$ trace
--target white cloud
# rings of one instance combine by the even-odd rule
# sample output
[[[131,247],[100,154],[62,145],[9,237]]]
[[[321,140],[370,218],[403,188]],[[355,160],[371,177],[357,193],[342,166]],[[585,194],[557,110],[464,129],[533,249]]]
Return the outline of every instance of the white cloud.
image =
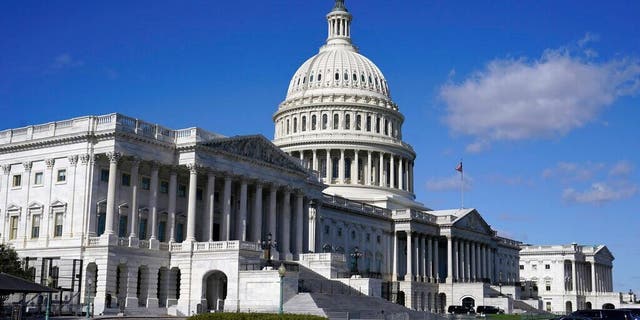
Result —
[[[607,202],[624,199],[634,196],[638,192],[638,188],[635,184],[622,183],[614,186],[604,182],[597,182],[592,184],[589,189],[582,191],[577,191],[572,188],[565,189],[563,193],[563,198],[565,201],[581,203],[601,204]]]
[[[84,62],[80,60],[74,59],[71,55],[67,53],[63,53],[55,57],[53,62],[51,66],[54,69],[75,68],[84,65]]]
[[[630,175],[634,170],[634,166],[631,162],[622,160],[618,162],[613,165],[609,171],[609,175],[614,176],[626,177]]]
[[[461,189],[461,178],[459,174],[455,174],[448,177],[435,178],[429,179],[426,183],[426,188],[431,191],[452,191]],[[472,186],[473,180],[472,178],[465,175],[464,180],[464,190],[470,190]]]
[[[560,162],[553,168],[548,168],[544,170],[542,174],[544,178],[558,178],[566,183],[576,181],[585,181],[591,179],[599,172],[607,166],[602,163],[596,163],[590,162],[582,163]]]
[[[637,94],[640,89],[640,62],[628,59],[612,60],[598,63],[589,59],[594,56],[594,52],[587,53],[583,46],[594,40],[594,35],[587,34],[579,43],[577,51],[564,48],[556,50],[547,50],[540,59],[534,60],[525,58],[515,59],[500,59],[490,62],[484,69],[473,74],[460,83],[449,82],[440,88],[440,96],[446,104],[445,122],[453,133],[474,137],[476,141],[467,147],[468,152],[478,152],[484,150],[494,141],[551,138],[561,136],[594,120],[603,109],[611,104],[620,96]],[[573,51],[583,52],[577,56]]]

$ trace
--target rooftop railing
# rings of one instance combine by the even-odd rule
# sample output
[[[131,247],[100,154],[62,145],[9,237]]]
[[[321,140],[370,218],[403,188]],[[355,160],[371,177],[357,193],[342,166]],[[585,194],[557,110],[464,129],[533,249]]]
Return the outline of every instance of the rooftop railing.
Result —
[[[369,214],[390,218],[392,217],[392,211],[389,209],[383,208],[360,202],[350,200],[338,196],[323,194],[323,196],[325,203],[330,204],[336,205],[341,207],[359,211]]]

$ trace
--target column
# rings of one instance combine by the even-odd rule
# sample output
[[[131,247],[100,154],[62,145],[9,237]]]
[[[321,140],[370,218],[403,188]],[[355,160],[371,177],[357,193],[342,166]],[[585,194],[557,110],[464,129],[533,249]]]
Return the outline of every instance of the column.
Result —
[[[207,229],[208,235],[208,241],[211,242],[213,241],[214,227],[215,198],[215,176],[212,172],[208,174],[207,186],[206,205],[207,209],[208,223]]]
[[[427,278],[427,259],[426,255],[427,251],[426,246],[426,238],[424,235],[420,237],[421,244],[420,246],[421,276],[421,281],[425,282]]]
[[[406,231],[407,241],[406,239],[407,245],[407,263],[406,261],[407,268],[407,272],[405,277],[405,281],[412,281],[413,279],[413,265],[412,260],[413,262],[412,255],[412,242],[411,231]]]
[[[130,246],[137,245],[137,239],[136,230],[138,223],[138,209],[137,198],[138,180],[139,168],[140,160],[134,159],[131,164],[131,196],[130,215],[131,219],[130,224],[130,236],[129,234],[130,242]]]
[[[470,244],[469,240],[464,242],[465,246],[465,261],[464,259],[465,267],[465,279],[468,283],[471,279],[471,255]]]
[[[358,152],[359,154],[359,150],[354,150],[354,154],[355,152],[353,167],[356,169],[351,172],[351,183],[354,184],[358,184],[359,182],[359,168],[358,164],[359,158]]]
[[[394,188],[395,184],[395,165],[394,161],[395,156],[392,154],[390,154],[390,166],[389,170],[390,178],[390,182],[389,186],[390,188]]]
[[[271,233],[273,241],[277,239],[277,218],[276,213],[277,191],[277,185],[270,185],[269,204],[269,211],[268,215],[269,227],[269,233]],[[271,260],[275,260],[279,259],[278,251],[274,248],[271,252]]]
[[[296,194],[295,218],[296,223],[295,236],[295,249],[294,249],[296,257],[303,253],[303,205],[304,195],[300,192]]]
[[[137,308],[138,306],[137,290],[138,280],[138,266],[131,265],[127,265],[127,280],[126,297],[125,304],[126,308]],[[120,277],[125,276],[121,274]]]
[[[285,189],[284,193],[283,202],[283,211],[281,223],[282,223],[281,234],[281,244],[282,244],[280,253],[283,258],[287,260],[291,260],[290,239],[290,234],[291,212],[290,197],[291,193],[290,190]]]
[[[317,153],[317,151],[318,150],[314,149],[312,151],[312,170],[317,171],[318,171]]]
[[[340,183],[345,183],[345,151],[344,149],[340,149],[339,169],[339,171],[338,169]]]
[[[477,247],[475,242],[471,242],[470,246],[471,254],[471,281],[474,282],[475,282],[476,278],[476,256],[477,258],[476,251]]]
[[[384,174],[383,176],[384,170],[384,154],[381,152],[379,152],[379,172],[378,179],[379,183],[378,183],[380,187],[383,187],[384,185]]]
[[[104,235],[108,237],[114,234],[113,224],[114,224],[116,193],[117,181],[117,166],[118,162],[121,157],[121,154],[116,152],[110,152],[106,154],[109,159],[109,176],[108,180],[107,201],[105,228]]]
[[[157,210],[158,187],[159,181],[159,167],[157,163],[152,163],[151,172],[150,183],[149,204],[149,208],[151,216],[151,225],[150,244],[157,242],[157,231],[158,227]]]
[[[574,260],[571,261],[572,269],[572,290],[573,292],[577,292],[577,281],[576,261]]]
[[[327,149],[326,152],[326,170],[325,175],[326,183],[331,183],[332,170],[331,168],[330,149]]]
[[[397,272],[398,252],[398,239],[397,232],[393,230],[393,243],[392,270],[392,281],[397,281],[398,277],[397,278],[398,273]]]
[[[413,240],[414,242],[413,245],[414,250],[413,257],[413,263],[412,267],[414,271],[414,275],[416,276],[416,280],[414,281],[421,281],[420,276],[420,266],[419,262],[420,258],[419,253],[419,241],[420,235],[416,233],[414,238],[413,236]]]
[[[237,229],[237,236],[238,240],[245,241],[247,240],[247,204],[248,198],[247,194],[248,190],[247,191],[248,186],[247,181],[243,179],[241,182],[240,192],[239,215],[236,227]]]
[[[371,179],[372,163],[371,151],[367,151],[367,165],[365,175],[366,183],[364,184],[368,185],[371,185],[372,183]]]
[[[433,249],[432,238],[428,236],[427,245],[427,260],[428,266],[426,271],[427,273],[427,277],[429,282],[432,282],[433,276]]]
[[[484,282],[484,279],[488,278],[487,273],[487,261],[486,250],[486,246],[485,244],[481,244],[481,266],[482,264],[481,273],[481,277],[483,280]]]
[[[434,271],[436,282],[438,282],[439,284],[440,274],[439,269],[440,271],[439,264],[439,241],[436,237],[434,240]]]
[[[460,264],[461,258],[460,245],[460,241],[456,239],[453,239],[453,268],[453,277],[456,282],[459,282],[461,279],[461,268]]]
[[[490,283],[493,283],[494,279],[495,279],[494,274],[494,254],[492,248],[488,247],[487,258],[488,256],[488,267],[489,265],[488,272],[488,276],[490,280]]]
[[[457,265],[459,269],[458,272],[458,280],[462,282],[464,282],[465,278],[465,267],[464,263],[466,256],[464,250],[464,240],[459,240],[458,243],[459,249],[459,253],[458,257],[459,257],[458,263]]]
[[[158,275],[159,267],[149,266],[148,267],[147,277],[148,276],[147,282],[148,286],[147,291],[147,299],[146,308],[158,308],[159,306],[157,295],[158,279]],[[186,285],[186,281],[180,284],[185,283]]]
[[[455,264],[454,251],[453,246],[454,248],[453,238],[451,237],[447,237],[447,283],[452,283],[454,282],[456,277],[454,276],[453,271],[453,265]]]
[[[171,174],[170,172],[169,191],[168,211],[169,217],[168,215],[169,222],[168,220],[169,228],[169,242],[175,242],[175,225],[176,207],[177,185],[177,173],[173,167]]]
[[[399,161],[398,166],[399,164],[398,171],[398,189],[403,190],[404,190],[403,183],[404,179],[403,178],[404,173],[403,168],[403,164],[404,160],[401,158],[399,158]]]
[[[189,180],[188,200],[187,215],[187,234],[185,240],[187,242],[191,242],[196,241],[195,235],[196,215],[196,210],[197,178],[197,166],[194,162],[193,164],[186,165],[189,170],[190,175]]]
[[[252,216],[252,225],[251,229],[252,231],[252,235],[251,240],[255,242],[260,242],[262,239],[262,215],[263,211],[262,207],[263,189],[261,182],[257,182],[255,186],[254,201]]]
[[[225,176],[224,184],[223,197],[223,203],[222,221],[221,240],[226,241],[230,240],[230,234],[231,228],[230,224],[231,206],[231,188],[232,178],[229,176]]]
[[[309,252],[313,253],[316,252],[316,224],[317,208],[317,204],[315,200],[310,200],[308,207],[308,248]]]

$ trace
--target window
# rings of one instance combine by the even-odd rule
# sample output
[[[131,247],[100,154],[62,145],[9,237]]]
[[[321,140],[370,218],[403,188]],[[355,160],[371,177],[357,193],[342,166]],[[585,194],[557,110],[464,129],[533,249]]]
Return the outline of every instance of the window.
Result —
[[[550,264],[545,264],[545,269],[548,270],[550,269]]]
[[[12,181],[12,186],[15,187],[20,187],[21,185],[21,175],[14,175]]]
[[[361,76],[361,81],[364,85],[365,79],[365,77],[363,73]]]
[[[100,180],[103,182],[108,182],[109,178],[109,170],[107,169],[102,169],[101,172],[101,176]]]
[[[316,115],[312,115],[311,122],[311,130],[316,130]]]
[[[331,234],[330,233],[330,226],[326,225],[324,227],[324,233],[327,235]]]
[[[350,115],[348,113],[345,117],[345,129],[348,130],[350,129],[351,119]]]
[[[286,121],[286,134],[289,134],[290,132],[290,121],[288,118]]]
[[[366,121],[366,131],[369,132],[371,131],[371,116],[367,116]]]
[[[160,193],[167,194],[168,192],[169,187],[169,183],[166,181],[161,181],[160,186]]]
[[[318,76],[317,81],[321,81],[322,75],[323,74],[318,74]]]
[[[552,311],[551,302],[549,301],[547,301],[545,305],[545,308],[547,312],[551,312]]]
[[[546,280],[545,283],[545,290],[547,291],[551,291],[551,282],[550,280]]]
[[[203,199],[203,189],[199,188],[197,188],[196,191],[196,198],[198,201],[202,201]]]
[[[144,190],[150,190],[150,178],[146,177],[142,177],[141,182],[141,189]]]
[[[166,238],[165,233],[166,235],[166,221],[161,221],[158,226],[158,241],[161,242],[165,242]]]
[[[121,237],[122,238],[127,236],[127,220],[128,220],[126,215],[121,215],[119,218],[119,224],[118,231],[119,237]]]
[[[182,223],[177,223],[176,226],[176,242],[183,242],[184,238],[184,224]]]
[[[345,174],[345,178],[351,178],[351,166],[352,162],[350,158],[346,158],[345,161],[345,169],[344,167]]]
[[[370,241],[370,233],[367,233],[366,236],[366,240],[367,242]]]
[[[122,186],[130,186],[131,182],[131,178],[130,174],[124,173],[123,172],[121,179]]]
[[[310,77],[310,82],[313,82],[314,77],[313,73]]]
[[[178,186],[177,195],[179,197],[183,197],[183,199],[186,195],[186,185],[180,185]]]
[[[351,239],[355,239],[356,237],[356,232],[352,230],[351,233]]]
[[[295,116],[293,119],[293,133],[296,133],[297,131],[297,126],[298,128],[297,123],[298,125],[297,119]]]
[[[306,131],[306,123],[307,119],[306,116],[302,116],[301,121],[301,131]]]
[[[339,80],[339,74],[337,71],[335,74],[335,80]]]
[[[54,237],[58,237],[62,236],[63,222],[63,213],[59,212],[55,214],[55,222]]]
[[[327,129],[328,125],[328,116],[327,114],[323,114],[322,117],[322,129],[325,130]]]
[[[66,181],[66,169],[61,169],[57,171],[57,177],[56,182],[61,183]]]
[[[37,238],[39,237],[40,221],[40,215],[33,215],[32,217],[32,221],[31,238]]]
[[[376,120],[376,133],[380,133],[380,130],[381,120],[382,119],[378,118]]]
[[[139,228],[139,238],[140,240],[144,240],[146,239],[147,227],[147,220],[146,218],[142,218],[140,219]]]
[[[350,80],[349,79],[348,73],[345,72],[343,76],[343,79],[346,81]]]
[[[19,217],[17,216],[11,216],[10,225],[9,236],[9,240],[13,240],[16,239],[18,231],[18,221]]]
[[[332,178],[337,179],[339,174],[339,159],[337,158],[333,158],[332,161]]]
[[[34,175],[34,185],[38,186],[43,185],[43,172],[36,172]]]
[[[524,265],[519,265],[519,269],[521,270],[524,270]]]
[[[340,237],[342,236],[342,228],[338,228],[337,234],[339,238]]]
[[[361,130],[361,115],[357,115],[356,118],[356,125],[355,129],[357,130]]]
[[[357,76],[354,72],[352,75],[352,81],[355,82],[357,81]]]
[[[381,242],[381,237],[382,236],[378,235],[376,237],[376,241],[379,245]]]
[[[49,274],[53,280],[51,287],[53,288],[57,288],[58,286],[59,272],[59,268],[58,266],[54,266],[50,269]]]
[[[338,114],[334,114],[333,119],[333,129],[336,130],[338,129],[339,125],[339,116]]]

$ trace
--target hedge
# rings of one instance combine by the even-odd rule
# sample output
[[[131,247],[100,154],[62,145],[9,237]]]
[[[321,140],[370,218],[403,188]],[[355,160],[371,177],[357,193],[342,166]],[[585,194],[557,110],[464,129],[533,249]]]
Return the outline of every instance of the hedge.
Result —
[[[189,320],[256,320],[254,319],[263,320],[316,320],[327,319],[319,316],[312,315],[292,314],[285,314],[281,315],[269,313],[208,313],[206,314],[201,314],[192,316],[186,319]]]

